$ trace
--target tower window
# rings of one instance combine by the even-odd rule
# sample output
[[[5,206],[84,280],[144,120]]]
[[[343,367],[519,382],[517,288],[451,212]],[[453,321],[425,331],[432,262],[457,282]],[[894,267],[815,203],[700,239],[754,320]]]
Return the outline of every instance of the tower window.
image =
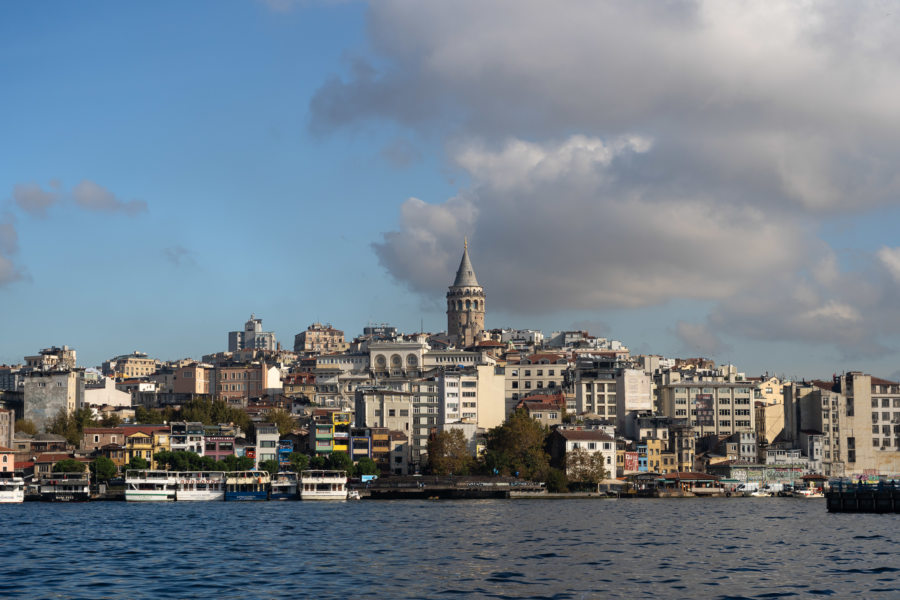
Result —
[[[466,307],[467,310],[471,308],[471,304],[470,300],[467,299],[465,303]]]

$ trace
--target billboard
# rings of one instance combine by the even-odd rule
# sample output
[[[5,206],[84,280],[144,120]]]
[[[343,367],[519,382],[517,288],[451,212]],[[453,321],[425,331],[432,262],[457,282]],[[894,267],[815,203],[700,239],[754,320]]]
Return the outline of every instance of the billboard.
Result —
[[[698,426],[714,427],[715,423],[714,404],[712,394],[697,394],[695,402],[696,419]]]
[[[635,472],[639,470],[639,452],[627,452],[627,450],[624,454],[624,472]]]

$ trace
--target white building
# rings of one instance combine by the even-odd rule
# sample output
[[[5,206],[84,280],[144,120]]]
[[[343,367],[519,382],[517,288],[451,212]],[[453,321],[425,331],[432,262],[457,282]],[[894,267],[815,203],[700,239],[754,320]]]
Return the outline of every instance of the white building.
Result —
[[[252,314],[250,319],[246,322],[243,331],[233,331],[228,333],[228,352],[236,352],[247,349],[267,350],[274,351],[277,349],[277,342],[274,332],[264,332],[262,329],[262,319],[258,319]]]

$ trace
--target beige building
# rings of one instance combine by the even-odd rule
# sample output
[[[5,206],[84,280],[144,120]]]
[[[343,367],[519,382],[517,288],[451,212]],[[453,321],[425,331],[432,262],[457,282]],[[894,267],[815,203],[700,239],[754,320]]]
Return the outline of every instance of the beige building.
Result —
[[[454,282],[449,288],[447,295],[447,332],[449,337],[461,347],[473,346],[479,339],[485,328],[485,302],[486,298],[483,287],[478,283],[472,264],[469,257],[466,243],[461,261]]]
[[[563,388],[568,366],[568,361],[564,355],[559,353],[536,353],[520,359],[518,363],[508,363],[505,368],[505,407],[507,415],[511,414],[519,401],[531,393],[551,394]]]
[[[238,406],[246,406],[250,398],[256,398],[282,388],[280,373],[277,368],[269,366],[264,363],[236,364],[222,364],[215,367],[215,398],[224,400],[230,404]]]
[[[664,416],[687,420],[700,438],[711,434],[720,435],[729,435],[741,431],[756,431],[752,386],[748,381],[698,381],[692,382],[680,381],[659,386],[659,399],[661,411]]]
[[[344,353],[349,349],[349,345],[345,340],[344,331],[333,328],[331,324],[313,323],[304,331],[295,335],[294,349],[296,353],[308,356],[313,355]]]
[[[0,408],[0,445],[9,448],[13,448],[15,417],[14,411]]]
[[[760,380],[753,386],[757,441],[761,444],[772,444],[784,429],[784,410],[783,391],[784,383],[777,377],[768,377]]]
[[[804,435],[822,434],[822,467],[825,475],[837,477],[853,477],[877,474],[892,476],[900,476],[900,383],[881,379],[859,372],[849,372],[830,381],[816,381],[808,383],[795,383],[785,387],[785,437],[797,447]]]
[[[214,381],[215,371],[211,365],[193,362],[189,364],[181,366],[175,369],[174,376],[173,390],[175,393],[190,394],[211,394],[211,382]]]
[[[64,345],[62,348],[57,347],[53,347],[41,350],[38,355],[30,356],[25,357],[26,366],[28,370],[51,370],[55,369],[64,370],[71,370],[76,368],[76,351]]]
[[[108,360],[102,364],[102,371],[104,375],[118,379],[127,379],[132,378],[147,377],[155,373],[160,364],[158,360],[151,358],[145,353],[135,351],[131,354],[118,356]]]

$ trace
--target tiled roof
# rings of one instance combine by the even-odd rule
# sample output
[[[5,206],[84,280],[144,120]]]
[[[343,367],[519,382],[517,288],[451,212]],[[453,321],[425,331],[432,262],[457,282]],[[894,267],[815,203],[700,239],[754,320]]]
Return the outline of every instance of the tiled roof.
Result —
[[[583,430],[557,429],[557,432],[569,441],[614,441],[614,438],[599,430]]]

